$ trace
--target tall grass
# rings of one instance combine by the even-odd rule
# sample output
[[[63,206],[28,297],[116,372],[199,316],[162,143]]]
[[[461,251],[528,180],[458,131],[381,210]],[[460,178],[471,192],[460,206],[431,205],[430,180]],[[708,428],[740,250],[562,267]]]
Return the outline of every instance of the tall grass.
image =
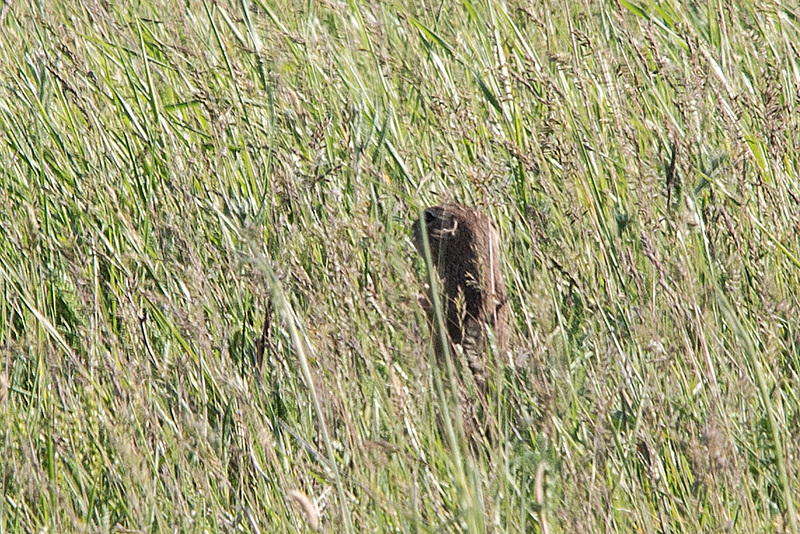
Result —
[[[800,398],[800,178],[800,20],[792,3],[762,1],[654,2],[300,2],[160,0],[120,2],[65,0],[0,6],[0,490],[0,532],[295,532],[318,527],[325,532],[798,532]],[[445,436],[439,423],[454,397],[431,355],[434,339],[418,302],[427,275],[407,232],[420,207],[453,199],[488,210],[501,228],[515,330],[512,359],[492,362],[490,410],[499,437],[474,447]]]

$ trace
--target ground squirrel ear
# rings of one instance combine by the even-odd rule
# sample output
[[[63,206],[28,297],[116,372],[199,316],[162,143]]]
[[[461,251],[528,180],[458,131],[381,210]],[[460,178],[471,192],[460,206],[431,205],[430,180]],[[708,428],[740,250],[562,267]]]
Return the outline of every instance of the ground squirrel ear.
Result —
[[[453,217],[452,222],[453,223],[451,228],[443,229],[441,233],[446,234],[451,236],[455,235],[456,232],[458,228],[458,222],[459,221],[454,218]]]

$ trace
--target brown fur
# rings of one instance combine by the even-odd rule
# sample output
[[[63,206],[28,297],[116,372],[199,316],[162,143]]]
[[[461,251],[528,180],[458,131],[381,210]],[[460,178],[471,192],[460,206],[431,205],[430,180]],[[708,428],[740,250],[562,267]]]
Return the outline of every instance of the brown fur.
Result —
[[[500,265],[499,233],[495,224],[484,214],[474,209],[458,204],[430,207],[424,211],[423,218],[427,230],[432,261],[442,281],[445,324],[451,343],[461,345],[478,387],[485,393],[486,383],[485,360],[487,353],[487,324],[495,336],[498,351],[501,355],[508,349],[509,337],[507,296]],[[419,252],[424,256],[424,248],[421,221],[417,220],[412,227],[414,243]]]

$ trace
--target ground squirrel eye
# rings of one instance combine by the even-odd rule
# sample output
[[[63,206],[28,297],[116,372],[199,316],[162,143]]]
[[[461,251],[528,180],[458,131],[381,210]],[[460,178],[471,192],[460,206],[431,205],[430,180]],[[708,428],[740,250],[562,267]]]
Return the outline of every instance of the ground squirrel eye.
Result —
[[[429,226],[433,224],[437,219],[437,217],[434,212],[430,209],[426,209],[424,213],[425,221],[426,226]]]

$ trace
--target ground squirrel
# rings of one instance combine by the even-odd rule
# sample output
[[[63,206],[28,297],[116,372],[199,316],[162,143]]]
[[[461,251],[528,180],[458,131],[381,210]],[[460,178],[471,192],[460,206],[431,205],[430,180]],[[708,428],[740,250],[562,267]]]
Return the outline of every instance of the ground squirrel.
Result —
[[[494,335],[499,355],[508,349],[509,336],[507,296],[501,269],[499,238],[497,227],[486,215],[474,209],[458,204],[449,204],[425,209],[422,219],[415,222],[412,229],[414,243],[420,254],[425,256],[422,222],[427,230],[432,261],[442,281],[443,304],[446,327],[451,343],[461,345],[476,384],[484,395],[486,391],[487,324]],[[428,307],[429,316],[434,319],[432,305]],[[440,344],[436,343],[437,355],[441,356]]]

